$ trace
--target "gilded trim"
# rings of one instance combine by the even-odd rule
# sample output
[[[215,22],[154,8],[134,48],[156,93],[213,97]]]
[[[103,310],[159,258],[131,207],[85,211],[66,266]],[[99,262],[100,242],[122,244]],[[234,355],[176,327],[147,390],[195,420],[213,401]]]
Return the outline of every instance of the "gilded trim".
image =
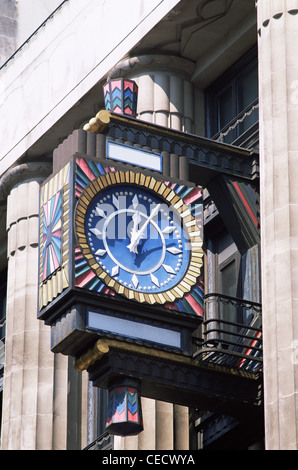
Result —
[[[182,298],[186,293],[191,291],[201,273],[201,269],[203,264],[202,235],[195,222],[195,218],[189,213],[189,208],[184,204],[183,200],[164,184],[158,185],[158,191],[155,190],[156,184],[156,180],[150,176],[146,177],[141,173],[117,171],[113,174],[113,183],[110,174],[101,175],[91,182],[89,186],[85,189],[77,203],[75,218],[75,229],[78,242],[87,261],[90,267],[103,282],[117,293],[125,296],[126,298],[135,300],[141,303],[145,302],[152,304],[164,304],[168,302],[173,302],[177,299]],[[188,227],[184,227],[188,233],[190,254],[190,259],[188,267],[183,279],[178,282],[174,287],[157,295],[153,293],[144,293],[125,288],[108,274],[103,269],[96,261],[89,247],[85,231],[85,222],[88,206],[92,199],[92,195],[97,193],[96,186],[97,184],[103,189],[120,180],[126,183],[139,185],[147,189],[150,188],[163,198],[167,204],[171,203],[178,213],[187,214],[191,223]],[[197,273],[195,278],[193,272]]]

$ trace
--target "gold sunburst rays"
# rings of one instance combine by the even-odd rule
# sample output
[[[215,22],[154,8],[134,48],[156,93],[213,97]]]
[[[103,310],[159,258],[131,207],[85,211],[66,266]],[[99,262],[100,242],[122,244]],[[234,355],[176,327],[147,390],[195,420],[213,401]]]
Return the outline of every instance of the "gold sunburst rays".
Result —
[[[131,300],[135,300],[140,303],[159,304],[165,304],[169,302],[174,302],[178,299],[182,298],[186,293],[191,291],[192,287],[196,284],[198,276],[200,275],[203,263],[202,236],[190,211],[189,208],[177,194],[163,182],[157,180],[152,176],[145,175],[139,172],[127,171],[121,170],[100,175],[87,186],[77,203],[75,221],[77,240],[88,263],[90,268],[94,271],[100,280],[117,293]],[[151,190],[163,199],[167,205],[173,207],[176,212],[182,220],[188,239],[190,254],[190,260],[184,276],[176,285],[162,292],[157,293],[141,292],[134,290],[128,288],[119,283],[112,277],[98,264],[90,250],[86,235],[85,226],[86,216],[89,205],[95,196],[102,190],[106,188],[118,184],[131,184],[137,187]]]

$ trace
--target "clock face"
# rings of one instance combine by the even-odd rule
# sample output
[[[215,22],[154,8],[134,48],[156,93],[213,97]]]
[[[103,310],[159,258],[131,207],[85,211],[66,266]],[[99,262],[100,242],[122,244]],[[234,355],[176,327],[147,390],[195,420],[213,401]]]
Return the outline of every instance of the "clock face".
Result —
[[[194,274],[192,242],[192,238],[177,209],[182,204],[177,204],[177,196],[173,206],[163,195],[164,188],[158,191],[149,189],[144,185],[129,182],[107,185],[97,192],[87,205],[82,200],[83,204],[78,204],[78,213],[84,214],[77,224],[77,234],[81,244],[82,250],[91,267],[108,286],[132,299],[161,303],[175,299],[190,290],[189,269]],[[161,189],[161,182],[157,185]],[[102,182],[105,177],[100,177]]]

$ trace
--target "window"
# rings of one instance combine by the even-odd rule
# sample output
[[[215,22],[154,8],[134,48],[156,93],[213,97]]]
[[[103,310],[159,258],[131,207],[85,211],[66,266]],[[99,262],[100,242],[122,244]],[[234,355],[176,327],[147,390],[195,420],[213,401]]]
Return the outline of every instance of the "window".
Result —
[[[235,307],[235,304],[230,302],[229,298],[241,297],[241,272],[240,268],[241,260],[241,256],[230,234],[225,230],[214,240],[215,246],[215,288],[217,293],[222,295],[217,306],[217,318],[222,321],[219,325],[221,331],[220,335],[222,348],[227,346],[236,339],[233,333],[237,333],[238,327],[231,324],[242,322],[242,314],[241,309]],[[230,322],[228,324],[223,322]]]
[[[218,234],[214,238],[210,238],[207,243],[207,263],[208,269],[207,292],[211,294],[209,301],[207,312],[207,319],[214,318],[225,321],[236,323],[242,323],[242,314],[241,309],[236,308],[234,303],[229,302],[229,298],[242,298],[241,265],[241,256],[229,232],[225,230]]]
[[[217,238],[217,292],[226,296],[233,297],[241,297],[241,286],[240,263],[241,256],[231,236],[228,232],[224,232]],[[221,314],[224,319],[233,322],[237,322],[243,319],[237,317],[239,313],[235,307],[227,303],[222,305]]]
[[[206,125],[208,137],[228,143],[236,143],[248,146],[248,137],[255,134],[258,122],[258,66],[257,53],[254,48],[230,69],[206,91],[206,97],[207,121]]]

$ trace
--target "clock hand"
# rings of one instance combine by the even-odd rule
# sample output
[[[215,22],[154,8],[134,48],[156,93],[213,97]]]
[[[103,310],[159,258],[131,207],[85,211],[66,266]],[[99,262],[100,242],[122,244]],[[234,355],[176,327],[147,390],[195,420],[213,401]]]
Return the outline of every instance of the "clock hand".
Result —
[[[143,225],[140,230],[133,234],[131,238],[131,243],[127,246],[131,252],[137,253],[136,249],[139,242],[145,230],[149,223],[159,210],[160,204],[158,204],[154,209],[149,217]]]
[[[133,226],[129,234],[130,238],[131,243],[132,241],[136,236],[141,219],[140,213],[137,210],[132,217],[133,222]],[[134,250],[135,253],[137,253],[137,245]]]

